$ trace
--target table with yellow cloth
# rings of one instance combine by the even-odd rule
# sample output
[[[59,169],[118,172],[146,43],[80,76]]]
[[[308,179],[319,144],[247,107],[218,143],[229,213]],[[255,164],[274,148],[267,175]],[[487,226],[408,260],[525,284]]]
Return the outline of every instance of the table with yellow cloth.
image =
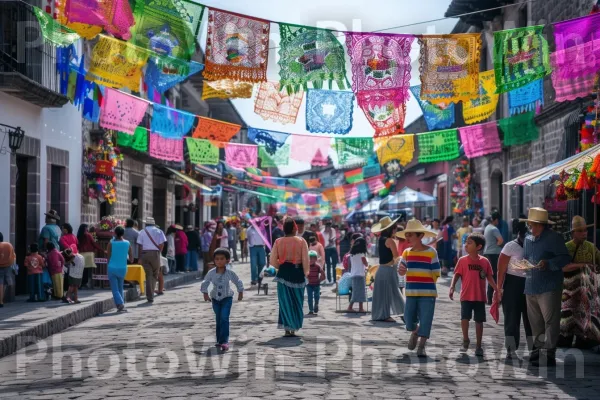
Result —
[[[146,279],[145,272],[142,265],[137,265],[128,265],[126,274],[124,280],[127,281],[133,281],[138,283],[140,287],[140,292],[142,295],[145,294],[145,287]]]

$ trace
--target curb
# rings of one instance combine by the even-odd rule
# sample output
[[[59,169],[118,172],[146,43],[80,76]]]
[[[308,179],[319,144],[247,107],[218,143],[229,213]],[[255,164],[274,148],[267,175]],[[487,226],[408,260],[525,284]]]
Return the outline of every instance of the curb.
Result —
[[[113,298],[109,298],[95,301],[84,307],[73,311],[69,313],[53,319],[45,321],[34,327],[25,330],[0,340],[0,359],[14,353],[23,348],[67,329],[71,327],[115,308]],[[166,278],[164,287],[168,289],[194,281],[201,276],[202,271],[175,276],[171,279]],[[136,287],[125,290],[125,295],[126,303],[140,299],[137,284]]]

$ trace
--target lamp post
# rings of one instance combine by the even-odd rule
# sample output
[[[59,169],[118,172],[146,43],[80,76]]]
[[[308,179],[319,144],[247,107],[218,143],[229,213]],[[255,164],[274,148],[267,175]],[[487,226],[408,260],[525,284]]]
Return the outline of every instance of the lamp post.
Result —
[[[2,146],[0,146],[0,154],[5,154],[6,152],[4,145],[6,139],[6,135],[8,135],[9,141],[8,146],[10,149],[13,156],[21,146],[24,140],[25,132],[19,127],[15,127],[3,124],[0,124],[0,132],[4,131],[5,135],[2,142]]]

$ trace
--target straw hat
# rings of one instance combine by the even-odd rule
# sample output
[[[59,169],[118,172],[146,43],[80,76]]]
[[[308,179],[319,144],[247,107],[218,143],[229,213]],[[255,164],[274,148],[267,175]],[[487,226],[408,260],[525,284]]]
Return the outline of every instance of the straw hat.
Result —
[[[55,210],[51,210],[43,214],[46,214],[44,215],[55,220],[60,221],[60,216],[59,216],[57,211]]]
[[[146,225],[155,225],[156,223],[154,218],[153,217],[149,217],[147,218],[146,218],[144,222],[145,222]]]
[[[573,228],[568,232],[572,232],[576,230],[584,228],[586,229],[595,225],[593,224],[586,224],[586,222],[584,218],[580,216],[574,216],[572,220],[571,228]]]
[[[387,229],[395,224],[400,218],[400,217],[394,220],[393,220],[388,216],[382,218],[378,223],[374,224],[371,228],[371,232],[373,233],[377,233],[385,231]]]
[[[175,224],[174,227],[175,229],[179,230],[183,230],[183,227],[180,225],[179,224]]]
[[[437,237],[436,233],[431,231],[424,227],[422,223],[418,220],[413,218],[407,222],[406,228],[404,230],[397,233],[396,236],[400,238],[405,239],[405,233],[423,233],[425,237]]]
[[[548,215],[548,211],[542,208],[537,207],[533,207],[529,209],[528,218],[524,219],[519,219],[519,221],[530,222],[544,224],[549,224],[553,226],[554,222],[549,220]]]

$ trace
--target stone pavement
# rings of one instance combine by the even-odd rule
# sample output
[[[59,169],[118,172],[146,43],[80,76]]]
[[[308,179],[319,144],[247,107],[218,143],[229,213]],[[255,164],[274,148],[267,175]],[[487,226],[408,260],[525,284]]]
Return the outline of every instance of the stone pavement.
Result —
[[[335,313],[335,297],[330,287],[323,287],[319,316],[306,317],[299,338],[284,338],[276,326],[278,312],[275,285],[271,282],[268,296],[247,290],[243,302],[234,300],[231,321],[231,351],[222,355],[214,346],[214,317],[210,304],[202,301],[198,282],[175,288],[149,306],[143,301],[129,302],[127,314],[106,313],[39,342],[0,360],[0,398],[29,399],[130,399],[136,397],[147,399],[362,399],[385,398],[435,399],[452,398],[525,399],[530,398],[559,399],[597,399],[600,392],[600,355],[573,350],[559,353],[559,364],[555,369],[533,368],[522,362],[506,363],[502,351],[502,327],[493,322],[485,324],[485,358],[475,358],[472,348],[466,355],[459,352],[461,340],[458,302],[448,300],[448,280],[441,280],[438,286],[440,294],[427,359],[421,360],[406,348],[408,335],[402,323],[372,323],[368,315]],[[240,264],[233,267],[245,282],[249,282],[249,265]]]

